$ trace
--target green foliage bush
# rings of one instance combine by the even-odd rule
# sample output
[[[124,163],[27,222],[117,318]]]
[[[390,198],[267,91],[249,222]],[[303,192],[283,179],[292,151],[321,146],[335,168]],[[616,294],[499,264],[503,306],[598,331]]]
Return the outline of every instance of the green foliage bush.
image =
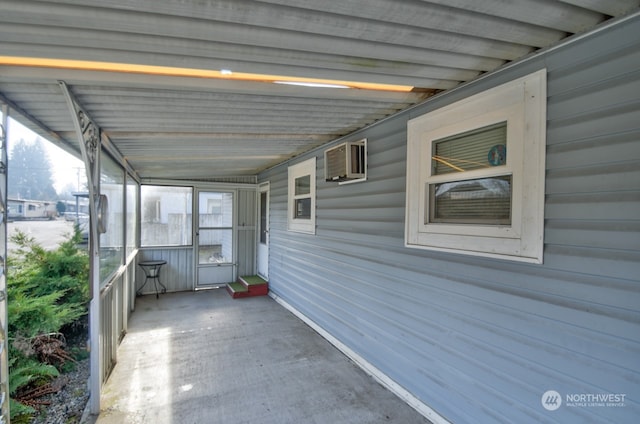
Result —
[[[10,238],[19,248],[8,257],[7,281],[10,371],[10,395],[15,396],[21,389],[46,383],[58,374],[58,370],[53,366],[41,363],[34,357],[30,342],[36,337],[44,334],[55,333],[86,316],[88,312],[89,261],[86,251],[78,248],[82,238],[80,232],[76,231],[56,249],[49,251],[45,250],[32,238],[19,231]],[[11,410],[11,420],[22,415],[33,413],[33,409],[12,399]]]

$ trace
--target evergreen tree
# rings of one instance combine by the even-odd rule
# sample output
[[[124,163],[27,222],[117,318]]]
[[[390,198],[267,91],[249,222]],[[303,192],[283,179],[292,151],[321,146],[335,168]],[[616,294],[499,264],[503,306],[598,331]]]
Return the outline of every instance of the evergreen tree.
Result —
[[[39,137],[32,143],[27,143],[21,139],[19,143],[12,148],[9,162],[8,177],[8,193],[10,197],[34,200],[54,200],[58,197],[53,184],[53,178],[51,164],[44,148],[43,141]]]

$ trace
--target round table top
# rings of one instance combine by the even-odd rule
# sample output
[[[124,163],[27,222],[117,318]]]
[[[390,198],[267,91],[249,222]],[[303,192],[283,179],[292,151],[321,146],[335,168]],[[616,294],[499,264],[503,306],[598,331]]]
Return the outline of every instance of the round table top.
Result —
[[[148,261],[142,261],[138,263],[138,265],[143,266],[158,266],[166,264],[168,262],[165,260],[150,260]]]

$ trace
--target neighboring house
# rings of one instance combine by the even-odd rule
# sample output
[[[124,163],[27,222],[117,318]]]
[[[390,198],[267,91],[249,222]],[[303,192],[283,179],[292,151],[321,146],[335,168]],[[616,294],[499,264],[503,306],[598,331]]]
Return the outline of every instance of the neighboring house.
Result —
[[[7,205],[8,207],[8,213],[7,218],[10,220],[46,219],[54,219],[57,215],[56,202],[54,201],[26,200],[24,199],[8,199]]]

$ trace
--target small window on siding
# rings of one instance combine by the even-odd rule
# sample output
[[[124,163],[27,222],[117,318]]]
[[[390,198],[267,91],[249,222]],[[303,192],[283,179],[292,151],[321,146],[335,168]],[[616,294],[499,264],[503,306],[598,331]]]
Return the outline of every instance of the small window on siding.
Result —
[[[288,172],[288,231],[294,231],[315,234],[315,195],[316,173],[316,159],[313,158],[304,162],[289,167]]]
[[[408,127],[407,174],[407,215],[405,231],[405,245],[411,247],[532,262],[542,263],[543,237],[545,139],[546,127],[546,71],[542,70],[462,100],[409,121]]]

